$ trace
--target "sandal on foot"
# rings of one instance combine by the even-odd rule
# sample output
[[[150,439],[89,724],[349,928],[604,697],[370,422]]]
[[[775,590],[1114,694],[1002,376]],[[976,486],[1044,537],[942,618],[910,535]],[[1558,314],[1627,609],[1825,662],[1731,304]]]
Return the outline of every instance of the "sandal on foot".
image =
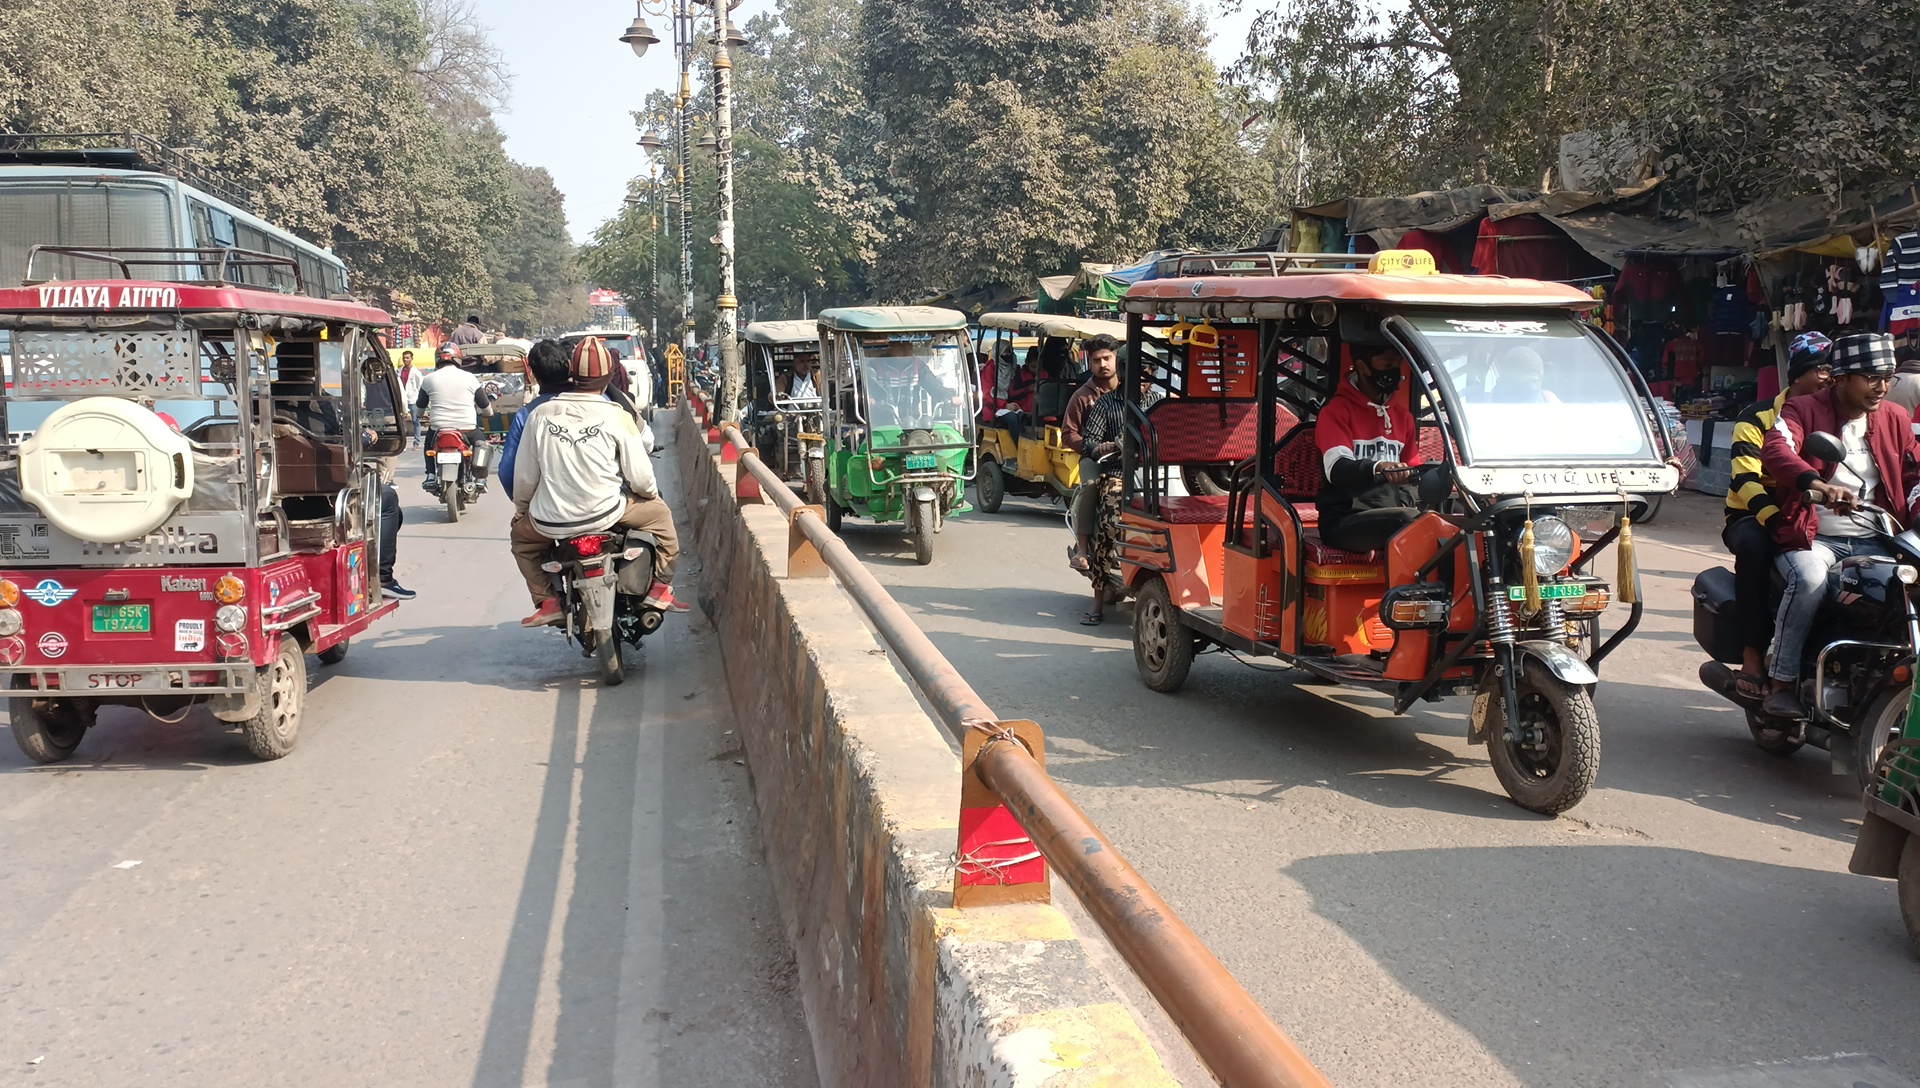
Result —
[[[1079,624],[1087,626],[1095,626],[1103,624],[1104,620],[1103,613],[1088,612],[1083,614]]]
[[[1765,678],[1742,672],[1736,672],[1734,678],[1734,690],[1739,697],[1757,702],[1764,699],[1769,688]]]
[[[1077,546],[1070,546],[1068,550],[1070,568],[1083,573],[1090,570],[1090,565],[1086,557],[1079,552]]]

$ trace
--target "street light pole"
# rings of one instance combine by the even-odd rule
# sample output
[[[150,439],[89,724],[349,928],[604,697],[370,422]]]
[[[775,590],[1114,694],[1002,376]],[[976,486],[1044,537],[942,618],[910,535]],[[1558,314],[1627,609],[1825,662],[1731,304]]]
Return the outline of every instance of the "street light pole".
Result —
[[[735,293],[735,237],[733,210],[733,184],[730,38],[728,0],[711,0],[714,12],[714,118],[717,137],[718,211],[717,241],[719,249],[720,290],[716,302],[715,337],[719,345],[721,369],[720,414],[721,421],[736,421],[744,390],[744,379],[738,345],[738,305]]]
[[[692,123],[690,106],[692,96],[690,71],[694,47],[694,17],[691,10],[692,0],[675,0],[675,46],[680,68],[680,81],[676,100],[679,132],[677,164],[680,193],[680,231],[682,298],[681,335],[683,349],[690,366],[695,343],[691,299],[693,288],[693,267],[691,241],[691,187]]]

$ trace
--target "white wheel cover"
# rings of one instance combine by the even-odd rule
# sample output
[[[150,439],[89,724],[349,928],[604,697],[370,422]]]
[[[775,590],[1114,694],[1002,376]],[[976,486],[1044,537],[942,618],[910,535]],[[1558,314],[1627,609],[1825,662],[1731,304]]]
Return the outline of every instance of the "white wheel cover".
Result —
[[[57,528],[82,541],[117,543],[139,539],[165,522],[192,491],[194,467],[190,442],[167,426],[153,411],[135,403],[115,397],[93,397],[62,406],[21,447],[21,485],[23,495]]]

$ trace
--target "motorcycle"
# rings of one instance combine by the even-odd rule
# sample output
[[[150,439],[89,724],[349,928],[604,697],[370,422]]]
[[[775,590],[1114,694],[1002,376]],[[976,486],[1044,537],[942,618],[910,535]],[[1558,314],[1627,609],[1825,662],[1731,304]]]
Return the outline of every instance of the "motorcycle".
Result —
[[[1702,685],[1743,709],[1755,742],[1766,752],[1785,757],[1809,744],[1829,751],[1835,774],[1853,773],[1863,788],[1872,780],[1878,756],[1905,730],[1920,632],[1920,534],[1902,529],[1886,511],[1861,502],[1852,513],[1893,557],[1855,556],[1842,560],[1830,577],[1838,580],[1807,638],[1799,675],[1800,718],[1789,720],[1764,715],[1759,700],[1740,694],[1731,667],[1742,662],[1743,641],[1737,618],[1733,572],[1724,566],[1700,572],[1692,586],[1695,643],[1713,659],[1699,666]],[[1834,463],[1845,457],[1838,440],[1822,431],[1806,436],[1807,454]],[[1776,609],[1785,581],[1776,575],[1772,602]]]
[[[565,632],[569,643],[579,642],[585,656],[596,657],[601,684],[612,687],[624,681],[623,643],[639,646],[643,637],[659,629],[665,613],[644,604],[655,578],[657,539],[648,532],[617,527],[607,532],[586,534],[559,542],[542,569],[552,576],[562,604]]]
[[[429,475],[424,482],[425,490],[444,501],[451,522],[459,522],[463,507],[470,505],[487,490],[487,471],[498,454],[499,446],[493,438],[472,447],[459,431],[439,431],[435,440],[435,457],[436,473]]]

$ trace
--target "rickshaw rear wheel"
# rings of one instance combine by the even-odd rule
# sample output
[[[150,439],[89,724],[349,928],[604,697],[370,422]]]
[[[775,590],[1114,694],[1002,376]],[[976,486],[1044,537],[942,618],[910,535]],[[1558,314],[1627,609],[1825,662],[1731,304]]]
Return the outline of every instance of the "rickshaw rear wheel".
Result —
[[[1143,680],[1150,689],[1165,693],[1178,692],[1185,684],[1195,655],[1196,645],[1194,634],[1184,624],[1163,579],[1155,577],[1141,589],[1135,605],[1134,620],[1134,648],[1137,667]]]
[[[608,687],[620,685],[624,680],[624,662],[619,639],[615,634],[601,634],[593,651],[601,684]]]
[[[297,741],[307,687],[307,673],[304,650],[292,636],[283,636],[275,661],[257,671],[255,681],[256,708],[253,716],[240,723],[248,749],[257,759],[268,760],[282,758],[292,751]]]
[[[837,535],[841,532],[844,509],[836,502],[831,494],[826,494],[825,499],[826,523],[830,531]]]
[[[1496,696],[1489,705],[1489,754],[1493,769],[1511,799],[1523,808],[1546,815],[1556,815],[1578,804],[1589,791],[1597,775],[1600,757],[1600,732],[1597,712],[1585,688],[1562,681],[1532,661],[1522,666],[1518,692],[1521,721],[1519,730],[1508,729],[1503,699]]]
[[[1006,484],[1004,474],[998,462],[990,459],[983,459],[979,466],[977,486],[981,510],[986,513],[997,513],[1000,509],[1006,494]]]
[[[1911,948],[1916,956],[1920,956],[1920,834],[1910,834],[1902,851],[1897,877],[1898,901]]]
[[[348,657],[350,642],[344,640],[316,654],[322,664],[330,666],[339,664]]]
[[[14,697],[9,700],[12,732],[21,751],[37,763],[48,764],[63,761],[72,755],[95,719],[96,709],[91,705],[72,700],[55,700]]]

